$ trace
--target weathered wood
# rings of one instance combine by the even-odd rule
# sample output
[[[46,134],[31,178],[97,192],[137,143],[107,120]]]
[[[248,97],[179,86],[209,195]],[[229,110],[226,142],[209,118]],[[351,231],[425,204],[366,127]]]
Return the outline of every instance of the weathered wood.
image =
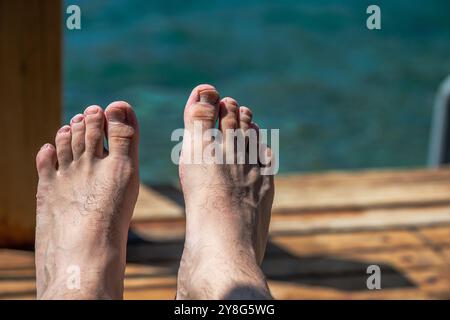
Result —
[[[323,286],[313,286],[305,284],[296,283],[295,281],[286,282],[278,281],[269,281],[269,286],[273,295],[278,299],[450,299],[449,277],[447,273],[441,269],[429,269],[427,270],[409,271],[406,275],[414,285],[410,287],[394,288],[391,289],[385,288],[381,290],[367,290],[366,288],[359,290],[340,290],[335,288],[352,283],[356,286],[360,286],[365,283],[367,277],[363,275],[359,276],[354,275],[347,277],[334,277],[322,279]],[[382,282],[386,282],[395,281],[396,275],[383,275]],[[315,279],[307,279],[302,279],[303,283],[311,282]],[[316,278],[316,284],[321,284]]]
[[[35,210],[35,191],[37,180],[35,165],[35,156],[41,145],[54,140],[54,135],[61,120],[61,41],[62,37],[61,26],[61,1],[57,0],[48,1],[34,0],[0,0],[0,94],[2,101],[0,116],[2,122],[0,128],[2,156],[0,158],[0,172],[1,176],[0,193],[0,246],[11,246],[32,245],[34,236]]]
[[[303,212],[291,213],[287,215],[281,214],[274,214],[272,218],[270,229],[273,235],[289,234],[317,234],[341,232],[349,232],[375,230],[381,230],[401,228],[414,228],[433,227],[445,225],[446,226],[450,225],[450,206],[433,206],[429,207],[423,207],[380,209],[372,209],[352,211],[331,211],[318,213],[313,211],[307,213]],[[134,221],[133,226],[136,233],[142,237],[149,240],[156,239],[165,240],[183,238],[185,225],[184,219],[180,218],[172,218],[170,219],[162,219],[155,221]]]
[[[277,176],[275,180],[276,191],[273,208],[273,213],[294,213],[352,211],[374,209],[387,209],[403,207],[424,207],[450,205],[450,168],[443,168],[438,170],[404,170],[390,171],[386,170],[351,172],[330,172],[318,174],[312,174]],[[147,187],[142,187],[143,192],[137,204],[133,221],[138,222],[159,219],[183,219],[183,207],[167,198],[161,206],[152,203],[161,203],[161,197]]]
[[[417,231],[420,234],[433,244],[433,245],[438,246],[450,246],[450,227],[439,227],[435,228],[423,228]]]
[[[336,206],[336,200],[329,208],[326,203],[316,206],[298,200],[296,209],[274,211],[270,239],[263,268],[269,280],[269,285],[275,298],[283,299],[450,299],[450,225],[449,221],[450,205],[442,201],[448,178],[448,169],[435,171],[391,172],[372,173],[316,175],[316,181],[311,174],[295,183],[296,178],[288,177],[284,188],[291,189],[297,184],[305,183],[300,188],[320,190],[323,185],[329,194],[333,194],[332,188],[354,188],[354,183],[359,183],[364,190],[377,189],[380,194],[383,185],[399,188],[402,184],[406,190],[419,190],[425,185],[441,194],[438,198],[430,191],[423,194],[413,193],[411,199],[421,198],[421,205],[407,203],[408,195],[386,196],[386,205],[362,194],[355,197],[370,204],[361,206]],[[129,243],[125,287],[125,299],[173,299],[176,291],[176,276],[183,245],[185,221],[181,213],[181,206],[155,190],[145,190],[143,195],[147,197],[145,208],[150,209],[153,218],[136,219],[131,224],[134,234]],[[35,297],[33,252],[0,250],[0,298],[31,299]],[[366,269],[369,264],[380,265],[382,272],[382,290],[369,291],[366,287]],[[356,177],[366,182],[355,182]],[[157,203],[160,208],[155,208],[151,203]],[[164,215],[165,210],[171,214]]]
[[[277,255],[281,248],[288,251],[294,250],[294,254],[307,255],[321,255],[341,253],[385,251],[386,250],[402,250],[420,247],[424,245],[423,241],[413,231],[399,231],[353,232],[352,233],[332,234],[297,235],[289,236],[279,235],[271,236],[270,240],[270,244],[267,249],[267,255],[272,256]],[[178,262],[181,256],[183,245],[182,238],[177,241],[161,241],[145,243],[136,243],[129,247],[128,256],[131,261],[151,262],[166,261],[174,260]]]
[[[270,241],[272,244],[276,245],[296,254],[303,255],[321,255],[345,253],[360,252],[375,252],[389,250],[402,250],[415,248],[423,246],[423,241],[413,232],[405,230],[396,231],[354,232],[350,233],[328,234],[324,234],[284,236],[271,236]],[[270,252],[270,245],[267,251]]]
[[[337,210],[348,210],[378,208],[389,208],[403,206],[424,206],[440,204],[450,204],[450,168],[439,170],[393,171],[365,171],[348,173],[340,172],[332,172],[321,174],[315,174],[284,176],[279,176],[275,179],[276,193],[273,209],[274,212]]]
[[[139,220],[169,218],[184,218],[184,209],[179,205],[173,201],[162,195],[157,192],[150,187],[141,184],[137,203],[136,204],[133,216],[133,220]]]
[[[270,228],[272,234],[284,234],[291,233],[302,234],[332,232],[346,232],[366,230],[381,230],[401,228],[427,227],[445,225],[450,225],[450,207],[444,207],[419,208],[399,209],[378,209],[363,211],[356,214],[352,213],[336,213],[327,215],[313,214],[298,215],[294,217],[273,217]]]
[[[416,248],[397,251],[374,252],[368,253],[364,252],[309,256],[310,255],[297,255],[294,257],[274,257],[268,256],[263,263],[263,270],[269,279],[273,278],[276,279],[281,278],[287,281],[293,280],[298,277],[309,276],[316,276],[320,277],[332,275],[336,277],[350,275],[359,275],[367,279],[366,272],[368,266],[373,264],[381,266],[382,274],[401,274],[410,270],[426,269],[436,267],[441,267],[445,265],[444,261],[434,252],[430,249],[426,248]]]

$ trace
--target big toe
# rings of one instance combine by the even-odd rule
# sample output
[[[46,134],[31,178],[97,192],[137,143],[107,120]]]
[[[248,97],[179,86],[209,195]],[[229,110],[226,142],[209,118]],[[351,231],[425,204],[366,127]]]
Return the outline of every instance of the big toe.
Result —
[[[107,123],[107,129],[106,127],[108,142],[109,154],[113,156],[129,156],[137,161],[138,157],[138,146],[139,132],[137,118],[131,106],[126,102],[118,101],[112,103],[106,108],[105,112]]]
[[[203,129],[209,129],[214,128],[219,112],[219,101],[220,97],[218,91],[213,86],[206,84],[202,84],[193,89],[187,102],[184,112],[184,116],[185,128],[190,131],[194,129],[195,122],[201,123]]]

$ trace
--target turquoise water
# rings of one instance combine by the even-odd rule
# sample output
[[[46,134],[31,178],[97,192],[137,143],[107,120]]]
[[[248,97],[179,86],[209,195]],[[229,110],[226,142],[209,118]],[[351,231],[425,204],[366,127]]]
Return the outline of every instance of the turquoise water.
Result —
[[[336,169],[421,166],[425,164],[434,94],[440,82],[450,71],[450,1],[353,1],[297,0],[275,1],[262,0],[172,1],[120,0],[114,1],[69,1],[82,7],[82,31],[65,31],[65,115],[68,120],[86,105],[97,104],[104,106],[116,99],[127,100],[136,108],[142,129],[141,160],[143,180],[154,182],[167,182],[177,180],[177,167],[170,162],[170,150],[174,144],[170,140],[171,131],[182,126],[182,108],[191,88],[205,82],[215,85],[223,95],[231,96],[254,110],[256,121],[263,127],[280,129],[280,171],[285,173]],[[382,9],[382,31],[369,31],[365,26],[367,5],[377,3]]]

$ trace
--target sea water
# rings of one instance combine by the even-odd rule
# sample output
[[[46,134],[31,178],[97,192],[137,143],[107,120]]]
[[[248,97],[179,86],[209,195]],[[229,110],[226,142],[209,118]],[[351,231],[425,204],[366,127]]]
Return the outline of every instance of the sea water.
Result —
[[[65,30],[64,65],[64,104],[66,121],[91,103],[106,107],[109,102],[120,99],[130,102],[136,109],[141,124],[141,175],[148,182],[165,183],[177,180],[177,168],[170,160],[171,150],[175,143],[170,140],[171,131],[181,127],[184,104],[191,88],[200,83],[210,83],[216,86],[223,96],[231,96],[254,110],[255,120],[261,127],[280,129],[280,173],[382,167],[404,167],[425,165],[434,95],[440,82],[450,71],[450,0],[423,1],[303,0],[253,0],[177,1],[117,0],[113,1],[85,0],[65,2],[79,5],[81,10],[81,30]],[[366,25],[366,7],[377,3],[381,9],[381,30],[367,30]]]

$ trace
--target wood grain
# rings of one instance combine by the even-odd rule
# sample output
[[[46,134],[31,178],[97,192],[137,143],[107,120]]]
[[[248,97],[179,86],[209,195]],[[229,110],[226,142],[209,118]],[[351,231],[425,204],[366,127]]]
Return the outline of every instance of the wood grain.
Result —
[[[2,105],[0,109],[0,118],[2,122],[0,128],[2,156],[0,158],[0,173],[2,182],[0,186],[0,246],[15,246],[32,245],[34,237],[35,209],[35,195],[37,180],[35,165],[35,157],[38,150],[44,143],[53,141],[55,133],[61,121],[61,43],[62,39],[61,24],[61,2],[57,0],[42,1],[38,0],[0,0],[0,95],[2,99]]]
[[[353,188],[354,179],[358,179],[359,187],[369,192],[370,188],[379,188],[379,193],[384,185],[390,185],[390,189],[405,187],[406,193],[423,188],[422,184],[435,185],[436,189],[442,188],[440,197],[429,193],[415,193],[398,196],[386,195],[386,203],[372,197],[361,195],[358,201],[366,200],[354,206],[338,206],[336,201],[324,199],[320,206],[308,204],[301,199],[294,199],[282,210],[273,212],[270,239],[262,268],[268,279],[270,288],[275,298],[282,299],[450,299],[450,205],[446,203],[443,191],[448,183],[448,169],[439,171],[381,172],[379,177],[374,172],[324,175],[282,178],[278,183],[279,189],[306,188],[315,188],[318,193],[322,188],[331,194],[343,191],[339,190],[333,192],[331,188]],[[183,247],[185,223],[181,205],[157,189],[142,188],[141,215],[132,222],[132,234],[128,247],[124,298],[129,299],[173,299],[175,295],[177,270]],[[33,299],[35,295],[35,277],[33,251],[0,250],[0,299]],[[367,290],[367,267],[372,264],[380,265],[382,275],[382,290]]]

